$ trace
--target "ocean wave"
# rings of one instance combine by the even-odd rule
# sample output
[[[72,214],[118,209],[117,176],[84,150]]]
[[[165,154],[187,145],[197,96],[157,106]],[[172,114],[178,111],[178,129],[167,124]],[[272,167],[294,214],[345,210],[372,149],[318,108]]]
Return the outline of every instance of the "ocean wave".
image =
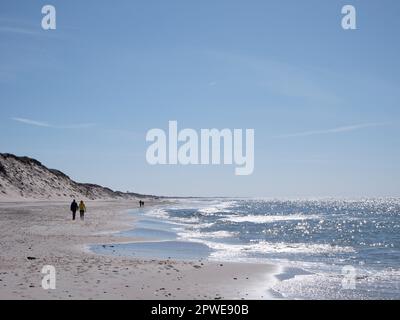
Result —
[[[183,240],[203,239],[206,238],[227,238],[235,236],[237,234],[233,232],[223,231],[208,232],[192,231],[186,231],[184,232],[178,232],[178,236]]]
[[[146,216],[148,216],[158,218],[165,219],[169,217],[168,213],[163,209],[161,208],[157,208],[150,210],[143,214]]]
[[[317,219],[321,219],[321,216],[317,215],[305,215],[298,214],[294,215],[252,215],[242,216],[232,215],[219,219],[222,221],[232,222],[239,223],[245,222],[256,223],[270,223],[282,221],[289,221]]]
[[[232,208],[236,205],[236,202],[234,201],[227,201],[225,202],[220,203],[210,206],[208,206],[204,208],[200,208],[197,212],[197,213],[205,215],[210,215],[221,212],[227,213],[232,212]]]
[[[263,241],[256,243],[243,245],[235,244],[230,244],[205,240],[197,238],[191,238],[190,241],[199,242],[203,243],[215,251],[211,254],[211,258],[224,260],[226,259],[230,260],[232,259],[237,260],[241,258],[248,258],[248,254],[304,254],[314,255],[321,254],[353,253],[355,252],[354,248],[325,244],[290,243],[274,243]]]
[[[355,251],[353,247],[347,246],[342,246],[326,244],[320,244],[298,243],[276,243],[264,242],[261,242],[251,245],[251,250],[267,252],[276,253],[304,253],[312,254],[345,253],[354,253]]]
[[[161,208],[156,208],[158,209],[151,210],[145,213],[144,215],[149,217],[162,219],[167,222],[171,223],[186,224],[194,224],[199,223],[200,220],[199,217],[194,216],[182,217],[176,217],[172,216],[165,210]]]

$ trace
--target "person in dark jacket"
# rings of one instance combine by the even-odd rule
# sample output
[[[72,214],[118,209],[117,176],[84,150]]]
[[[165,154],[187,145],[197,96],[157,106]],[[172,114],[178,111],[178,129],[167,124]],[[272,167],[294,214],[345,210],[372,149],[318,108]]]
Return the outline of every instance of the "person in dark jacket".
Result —
[[[78,211],[78,205],[76,201],[75,202],[75,198],[71,204],[70,209],[72,212],[72,219],[75,220],[77,209]]]

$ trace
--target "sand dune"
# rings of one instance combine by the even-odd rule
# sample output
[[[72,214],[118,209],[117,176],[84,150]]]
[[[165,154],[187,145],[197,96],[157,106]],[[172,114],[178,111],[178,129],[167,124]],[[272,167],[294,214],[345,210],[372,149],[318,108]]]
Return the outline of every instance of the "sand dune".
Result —
[[[64,200],[74,198],[89,200],[134,199],[143,195],[132,193],[125,193],[112,190],[108,188],[93,184],[79,183],[74,181],[60,171],[53,169],[49,169],[38,161],[27,157],[20,157],[10,154],[0,154],[0,201],[37,200]]]

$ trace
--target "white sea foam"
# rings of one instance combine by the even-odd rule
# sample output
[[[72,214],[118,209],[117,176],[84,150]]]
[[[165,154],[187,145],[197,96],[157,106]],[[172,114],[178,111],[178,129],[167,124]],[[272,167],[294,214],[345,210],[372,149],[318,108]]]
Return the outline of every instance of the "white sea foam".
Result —
[[[322,217],[318,215],[306,215],[296,214],[294,215],[251,215],[243,216],[231,215],[224,218],[221,218],[221,221],[226,221],[238,223],[246,222],[257,223],[269,223],[281,221],[302,220],[319,219]]]
[[[351,253],[356,251],[351,247],[344,247],[335,245],[325,244],[318,244],[296,243],[270,243],[264,241],[250,245],[250,250],[257,252],[286,253],[305,253],[312,254],[345,253]]]
[[[202,232],[194,230],[195,231],[189,231],[185,230],[185,232],[178,232],[178,236],[183,240],[203,239],[206,238],[226,238],[235,236],[236,234],[232,232],[224,231],[206,232]]]
[[[168,218],[169,215],[168,214],[164,209],[160,208],[157,208],[150,210],[145,213],[144,215],[147,216],[158,218],[164,219]]]
[[[221,203],[221,202],[211,206],[208,206],[204,208],[200,208],[198,211],[198,213],[206,215],[211,215],[215,213],[222,212],[230,212],[232,211],[231,208],[234,207],[236,202],[232,201],[226,201]]]
[[[161,208],[156,208],[145,213],[145,215],[150,217],[163,219],[168,221],[169,222],[186,223],[190,224],[193,223],[197,223],[199,222],[199,218],[194,216],[190,217],[171,217],[166,210],[165,210]]]
[[[226,211],[220,208],[216,207],[206,207],[208,208],[203,208],[198,210],[198,213],[206,215],[217,213],[222,211],[222,210],[226,212]]]
[[[248,254],[277,254],[275,253],[283,254],[307,254],[311,255],[316,254],[326,254],[349,253],[353,253],[354,249],[350,247],[333,246],[328,244],[317,244],[295,243],[274,243],[263,241],[246,245],[230,244],[205,240],[197,238],[190,238],[191,241],[203,243],[215,251],[211,254],[210,258],[217,260],[235,260],[239,261],[248,259]]]

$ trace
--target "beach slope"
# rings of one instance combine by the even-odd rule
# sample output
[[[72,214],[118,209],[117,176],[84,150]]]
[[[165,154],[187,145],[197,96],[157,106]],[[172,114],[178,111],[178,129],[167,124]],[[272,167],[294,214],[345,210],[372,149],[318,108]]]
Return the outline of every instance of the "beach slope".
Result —
[[[88,210],[85,221],[72,221],[68,202],[50,202],[46,201],[5,203],[0,203],[0,299],[265,299],[269,298],[268,291],[275,281],[273,275],[277,271],[275,266],[260,264],[222,263],[203,261],[189,261],[155,260],[98,255],[87,250],[88,245],[135,241],[141,239],[122,238],[113,236],[114,232],[132,229],[135,221],[135,215],[127,214],[127,210],[137,207],[137,201],[120,201],[92,201],[87,203]],[[43,275],[41,271],[44,265],[53,265],[56,269],[56,290],[44,290],[41,286]],[[148,200],[145,205],[161,204],[155,200]]]

